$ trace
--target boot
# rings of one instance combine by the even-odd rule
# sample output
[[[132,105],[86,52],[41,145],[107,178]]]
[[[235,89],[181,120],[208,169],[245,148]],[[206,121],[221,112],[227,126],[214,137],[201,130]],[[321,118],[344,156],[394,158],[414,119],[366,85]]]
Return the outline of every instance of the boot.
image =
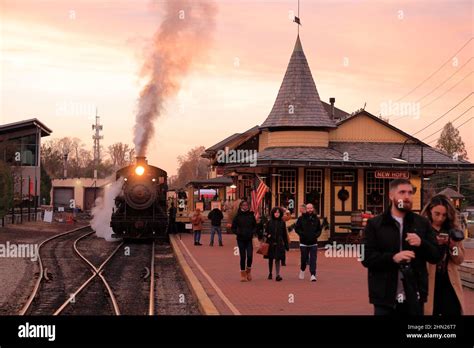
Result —
[[[223,244],[220,240],[219,242],[219,246],[222,247],[223,245]]]
[[[251,281],[252,280],[251,273],[251,268],[247,267],[245,273],[246,271],[246,277],[248,281]]]
[[[245,270],[243,271],[241,271],[241,277],[240,281],[243,282],[247,282],[247,275]]]

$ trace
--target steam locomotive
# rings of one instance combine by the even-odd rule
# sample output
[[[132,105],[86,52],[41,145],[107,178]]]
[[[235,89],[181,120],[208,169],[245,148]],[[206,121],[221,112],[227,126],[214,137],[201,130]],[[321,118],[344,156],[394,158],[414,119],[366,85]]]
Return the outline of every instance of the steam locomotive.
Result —
[[[156,239],[167,240],[167,218],[166,209],[167,177],[166,171],[154,166],[148,165],[147,161],[145,157],[137,157],[135,165],[126,166],[116,172],[116,180],[123,179],[123,185],[121,193],[116,197],[110,225],[114,233],[112,236],[116,238],[133,239]]]

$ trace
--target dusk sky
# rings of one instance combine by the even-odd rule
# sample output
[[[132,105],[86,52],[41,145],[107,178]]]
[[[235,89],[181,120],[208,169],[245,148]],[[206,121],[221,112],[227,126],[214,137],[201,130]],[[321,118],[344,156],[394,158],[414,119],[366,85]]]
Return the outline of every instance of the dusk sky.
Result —
[[[0,124],[36,117],[53,130],[52,137],[74,136],[82,139],[88,148],[92,147],[92,124],[97,106],[104,129],[104,147],[119,141],[132,144],[138,97],[144,82],[139,73],[152,37],[160,24],[163,1],[137,0],[48,0],[0,0],[1,19],[0,23],[1,67]],[[383,106],[389,105],[408,93],[454,55],[463,45],[468,43],[455,57],[430,79],[400,101],[421,106],[420,116],[390,116],[392,124],[411,134],[424,127],[472,93],[474,40],[468,41],[473,35],[473,1],[322,1],[300,0],[300,38],[321,98],[328,103],[330,97],[336,97],[336,106],[351,113],[367,104],[366,109],[377,116]],[[175,174],[177,167],[176,157],[199,145],[207,147],[236,132],[241,132],[263,122],[270,112],[288,63],[296,39],[297,25],[292,22],[292,12],[297,13],[297,0],[224,0],[215,2],[217,8],[216,25],[205,58],[195,65],[184,79],[177,96],[166,101],[164,114],[156,121],[156,133],[148,152],[149,163],[166,169],[169,175]],[[466,146],[470,160],[474,160],[474,124],[472,109],[454,122],[455,127],[467,121],[459,130]],[[472,95],[443,118],[415,136],[422,140],[470,108],[473,100]],[[434,146],[438,133],[424,140]],[[457,72],[437,90],[431,91]]]

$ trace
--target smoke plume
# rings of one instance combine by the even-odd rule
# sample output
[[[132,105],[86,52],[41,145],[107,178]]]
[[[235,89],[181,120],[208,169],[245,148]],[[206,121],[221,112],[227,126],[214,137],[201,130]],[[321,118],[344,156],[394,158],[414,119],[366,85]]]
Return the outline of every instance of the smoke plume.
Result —
[[[115,205],[115,199],[120,193],[122,189],[123,183],[123,179],[122,177],[118,180],[113,182],[114,178],[111,178],[111,183],[107,184],[104,188],[104,193],[103,197],[98,197],[95,202],[95,205],[92,209],[91,213],[93,217],[91,221],[91,225],[92,229],[96,231],[96,236],[104,239],[108,241],[117,241],[117,239],[112,238],[113,231],[110,225],[112,210]]]
[[[134,131],[134,145],[138,156],[146,156],[148,145],[154,134],[154,121],[162,114],[164,102],[171,97],[175,96],[179,90],[183,79],[190,71],[193,65],[203,58],[211,40],[211,33],[215,25],[216,7],[212,1],[204,0],[167,0],[160,3],[159,11],[164,11],[164,18],[152,40],[152,46],[142,69],[142,74],[148,81],[140,93]]]

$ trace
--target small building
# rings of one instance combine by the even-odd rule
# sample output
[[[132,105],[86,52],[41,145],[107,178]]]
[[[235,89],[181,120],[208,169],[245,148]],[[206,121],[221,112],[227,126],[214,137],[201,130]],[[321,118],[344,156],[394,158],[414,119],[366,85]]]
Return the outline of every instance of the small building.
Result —
[[[26,120],[7,124],[0,125],[0,158],[5,162],[12,166],[12,172],[14,177],[15,187],[15,197],[33,202],[37,207],[40,203],[41,163],[40,159],[41,155],[41,138],[51,134],[53,131],[37,119],[34,118]]]
[[[56,179],[52,180],[51,197],[51,205],[56,209],[61,207],[67,210],[72,210],[73,208],[77,208],[83,211],[90,211],[94,206],[96,198],[103,196],[104,188],[111,181],[108,179],[78,178],[69,178],[67,179]]]
[[[298,35],[285,75],[272,109],[262,124],[241,133],[236,133],[207,149],[202,156],[210,159],[210,177],[224,175],[232,178],[235,186],[237,198],[251,198],[250,192],[255,188],[257,180],[262,180],[271,189],[265,196],[261,209],[267,213],[272,206],[282,206],[290,210],[293,219],[298,216],[298,206],[311,202],[320,218],[327,218],[330,225],[329,240],[344,237],[348,232],[345,226],[350,225],[353,211],[367,211],[377,215],[389,206],[387,195],[390,180],[397,178],[409,178],[416,188],[413,209],[418,212],[422,209],[422,194],[424,180],[434,173],[453,170],[474,170],[474,164],[464,160],[456,160],[365,110],[349,113],[335,107],[335,98],[331,98],[329,104],[321,101]]]

